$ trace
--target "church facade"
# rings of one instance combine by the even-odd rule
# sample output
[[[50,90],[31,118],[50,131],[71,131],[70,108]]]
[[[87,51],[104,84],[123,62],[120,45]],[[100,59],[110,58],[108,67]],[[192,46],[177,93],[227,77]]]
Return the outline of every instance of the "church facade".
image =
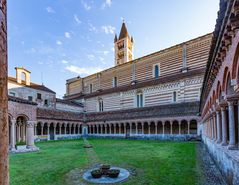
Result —
[[[66,87],[66,94],[64,99],[74,101],[83,104],[86,112],[86,117],[89,135],[93,136],[136,137],[151,137],[163,139],[186,139],[199,135],[198,130],[198,126],[200,119],[198,114],[200,95],[207,61],[211,42],[212,34],[208,34],[137,59],[134,59],[133,51],[134,43],[133,37],[129,35],[125,23],[123,23],[120,32],[119,37],[115,36],[114,42],[115,46],[115,66],[105,70],[83,78],[78,77],[67,80]]]

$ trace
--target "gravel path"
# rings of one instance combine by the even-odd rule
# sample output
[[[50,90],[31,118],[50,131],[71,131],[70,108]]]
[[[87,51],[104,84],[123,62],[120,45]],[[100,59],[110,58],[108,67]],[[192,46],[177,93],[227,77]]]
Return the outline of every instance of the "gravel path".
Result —
[[[197,147],[197,165],[198,177],[198,181],[197,185],[227,185],[227,184],[223,178],[221,173],[213,160],[209,154],[207,150],[205,145],[202,143],[198,143],[196,147]]]

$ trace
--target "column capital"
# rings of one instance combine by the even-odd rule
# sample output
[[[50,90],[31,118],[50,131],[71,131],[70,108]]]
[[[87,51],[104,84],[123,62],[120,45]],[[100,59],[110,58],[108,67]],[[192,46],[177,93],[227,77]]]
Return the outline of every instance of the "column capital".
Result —
[[[35,126],[37,122],[35,121],[27,121],[26,123],[27,127],[34,127],[34,124]]]

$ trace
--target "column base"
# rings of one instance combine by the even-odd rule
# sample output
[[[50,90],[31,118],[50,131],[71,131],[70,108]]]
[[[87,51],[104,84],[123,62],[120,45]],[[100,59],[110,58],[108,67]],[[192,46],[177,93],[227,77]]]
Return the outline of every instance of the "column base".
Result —
[[[222,146],[226,146],[229,145],[225,142],[221,143]]]
[[[235,145],[230,145],[226,148],[228,148],[228,150],[237,150],[239,148]]]
[[[218,145],[219,144],[221,143],[221,140],[218,140],[216,141]]]

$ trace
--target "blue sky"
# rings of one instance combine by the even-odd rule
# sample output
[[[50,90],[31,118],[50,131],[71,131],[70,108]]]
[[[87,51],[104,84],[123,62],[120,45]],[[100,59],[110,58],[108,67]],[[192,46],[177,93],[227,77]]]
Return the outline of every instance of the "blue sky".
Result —
[[[83,77],[95,72],[114,66],[114,60],[113,41],[115,33],[119,34],[123,18],[126,22],[129,34],[134,37],[135,45],[135,49],[134,54],[136,58],[143,56],[199,36],[212,32],[215,26],[219,4],[219,0],[110,0],[27,0],[9,0],[8,5],[9,75],[15,77],[15,71],[14,67],[24,67],[31,71],[31,81],[38,83],[43,82],[45,86],[49,87],[57,93],[57,97],[63,96],[65,92],[65,80],[79,75]]]

